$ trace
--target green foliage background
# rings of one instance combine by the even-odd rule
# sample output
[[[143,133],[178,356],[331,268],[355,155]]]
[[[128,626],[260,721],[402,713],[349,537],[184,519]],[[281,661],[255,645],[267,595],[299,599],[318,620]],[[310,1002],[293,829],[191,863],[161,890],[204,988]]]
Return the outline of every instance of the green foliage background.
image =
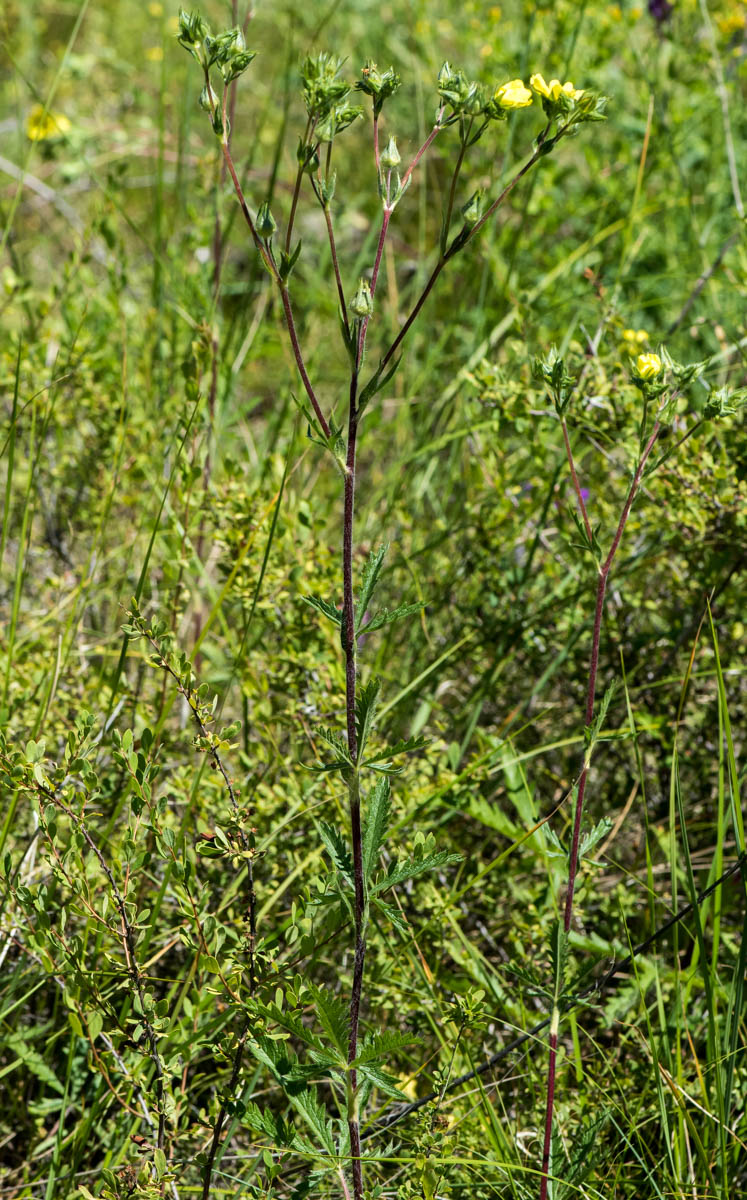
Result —
[[[152,662],[148,643],[121,634],[131,596],[162,622],[217,702],[216,728],[242,722],[220,748],[253,841],[263,1028],[282,1030],[281,1009],[311,1024],[313,985],[346,1002],[353,966],[347,914],[320,831],[323,821],[347,832],[344,788],[307,768],[322,757],[317,728],[344,726],[344,666],[337,631],[302,602],[310,592],[340,603],[340,478],[307,437],[279,304],[221,180],[217,146],[197,101],[199,80],[175,41],[174,12],[142,3],[7,3],[3,15],[2,211],[0,701],[3,728],[0,1109],[2,1196],[200,1195],[201,1163],[240,1032],[246,951],[245,874],[224,782],[173,678]],[[545,826],[497,859],[564,799],[579,769],[595,568],[574,546],[573,498],[559,425],[531,378],[531,359],[556,343],[579,370],[601,332],[570,427],[592,520],[608,543],[628,485],[640,398],[627,378],[631,328],[684,361],[711,356],[710,383],[745,384],[747,275],[744,216],[746,6],[682,2],[663,26],[641,5],[338,1],[258,3],[247,36],[258,57],[239,85],[232,144],[248,198],[286,218],[303,120],[297,62],[308,50],[334,49],[353,78],[369,56],[404,77],[383,126],[411,154],[432,125],[436,74],[445,58],[487,83],[542,72],[609,95],[608,122],[588,127],[517,189],[478,244],[449,267],[408,342],[401,368],[364,418],[357,500],[356,573],[373,547],[390,542],[380,603],[425,602],[423,614],[366,638],[360,664],[383,679],[380,744],[425,733],[429,742],[392,783],[392,836],[381,865],[438,851],[462,857],[396,887],[369,937],[363,1017],[366,1029],[413,1036],[381,1048],[387,1070],[411,1100],[440,1089],[546,1015],[551,975],[548,936],[565,869]],[[747,439],[741,418],[703,426],[646,485],[633,511],[609,593],[602,646],[601,684],[619,678],[588,790],[589,822],[613,822],[584,872],[572,948],[579,964],[600,972],[721,872],[738,853],[743,762]],[[659,944],[609,993],[570,1018],[557,1116],[566,1196],[747,1196],[743,981],[744,884],[738,878]],[[371,1140],[369,1179],[389,1195],[510,1197],[536,1194],[546,1057],[543,1040]],[[341,1194],[338,1175],[319,1167],[315,1142],[276,1070],[249,1054],[211,1195]],[[453,159],[445,136],[397,210],[371,328],[371,359],[392,337],[426,279]],[[292,288],[307,365],[326,409],[343,415],[346,363],[321,212],[307,195],[296,226],[304,245]],[[35,786],[67,789],[128,900],[166,1076],[168,1161],[155,1160],[139,1097],[153,1108],[153,1068],[117,932],[110,880],[83,837],[80,819],[33,806]],[[350,291],[373,260],[379,213],[367,117],[346,133],[337,160],[337,245]],[[505,183],[537,133],[537,115],[519,111],[479,145],[460,190]],[[28,115],[39,102],[68,119],[63,135],[30,141]],[[213,304],[211,250],[217,209],[227,246],[220,302]],[[305,1131],[312,1149],[251,1118],[250,1104]],[[379,1081],[366,1120],[399,1102]],[[212,337],[219,345],[216,405],[209,407]],[[210,840],[223,829],[234,852],[211,858]],[[228,23],[227,5],[205,4],[208,19]],[[551,824],[567,843],[568,803]],[[320,1086],[321,1104],[335,1117],[336,1093]],[[304,1037],[285,1028],[291,1057]]]

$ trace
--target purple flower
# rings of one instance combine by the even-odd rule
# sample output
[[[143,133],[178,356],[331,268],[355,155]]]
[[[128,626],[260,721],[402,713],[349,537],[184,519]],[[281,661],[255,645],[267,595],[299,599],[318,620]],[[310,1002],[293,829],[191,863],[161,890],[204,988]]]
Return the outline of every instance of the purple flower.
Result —
[[[662,24],[670,18],[674,5],[666,0],[649,0],[648,5],[648,10],[650,15],[657,23]]]
[[[590,489],[583,487],[579,489],[580,491],[581,498],[585,506],[587,504],[589,499],[590,493]]]

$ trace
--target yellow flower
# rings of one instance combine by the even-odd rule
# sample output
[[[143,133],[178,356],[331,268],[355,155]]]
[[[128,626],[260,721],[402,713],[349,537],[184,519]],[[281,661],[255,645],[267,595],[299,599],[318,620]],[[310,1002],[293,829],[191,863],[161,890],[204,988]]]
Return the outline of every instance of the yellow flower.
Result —
[[[151,46],[146,48],[145,55],[146,60],[152,62],[159,62],[163,60],[164,54],[162,46]]]
[[[530,106],[533,101],[532,92],[524,86],[522,79],[514,79],[498,87],[494,93],[494,99],[502,108],[511,109]]]
[[[630,328],[623,330],[622,337],[625,342],[630,344],[632,349],[635,345],[642,346],[648,341],[648,335],[646,331],[641,329],[637,330]]]
[[[573,83],[569,81],[562,85],[558,79],[552,79],[549,84],[544,79],[542,75],[538,73],[531,76],[530,85],[537,93],[550,100],[557,101],[563,95],[577,101],[584,94],[582,90],[575,89]]]
[[[662,363],[660,357],[654,353],[646,353],[638,356],[636,363],[636,369],[640,377],[645,380],[654,378],[662,371]]]
[[[35,142],[53,138],[58,138],[64,135],[70,129],[71,124],[68,118],[62,114],[49,111],[41,105],[35,105],[29,114],[26,125],[26,132],[28,139]]]
[[[716,18],[716,22],[721,32],[728,36],[738,32],[745,28],[747,21],[744,13],[739,11],[734,11],[720,18]]]

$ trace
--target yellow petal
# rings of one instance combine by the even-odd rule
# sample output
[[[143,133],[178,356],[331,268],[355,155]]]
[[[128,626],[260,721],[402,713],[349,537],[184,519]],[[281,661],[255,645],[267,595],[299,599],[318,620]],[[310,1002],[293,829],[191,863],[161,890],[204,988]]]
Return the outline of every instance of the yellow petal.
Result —
[[[35,105],[27,117],[26,130],[27,137],[32,141],[39,141],[63,136],[71,127],[70,121],[64,114],[50,112],[41,105]]]

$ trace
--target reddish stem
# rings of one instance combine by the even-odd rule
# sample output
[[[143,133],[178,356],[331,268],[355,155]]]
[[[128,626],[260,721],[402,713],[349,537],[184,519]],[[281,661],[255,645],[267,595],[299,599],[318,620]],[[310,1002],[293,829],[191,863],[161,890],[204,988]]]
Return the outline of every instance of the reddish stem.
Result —
[[[589,728],[593,721],[598,670],[601,630],[607,581],[648,459],[660,431],[660,424],[657,420],[639,461],[607,556],[599,569],[584,724]],[[579,778],[569,862],[568,883],[564,913],[564,929],[566,936],[570,931],[573,912],[573,905],[579,858],[580,832],[586,784],[589,770],[589,755],[586,751]],[[552,1133],[557,1055],[557,1031],[550,1035],[546,1111],[540,1192],[538,1200],[546,1200],[548,1188],[548,1172]],[[570,447],[567,441],[567,449],[571,463]]]
[[[437,135],[443,127],[440,123],[444,110],[444,106],[442,106],[437,115],[436,123],[428,136],[420,148],[416,153],[401,180],[402,186],[406,185],[412,173],[422,157],[427,151]]]

